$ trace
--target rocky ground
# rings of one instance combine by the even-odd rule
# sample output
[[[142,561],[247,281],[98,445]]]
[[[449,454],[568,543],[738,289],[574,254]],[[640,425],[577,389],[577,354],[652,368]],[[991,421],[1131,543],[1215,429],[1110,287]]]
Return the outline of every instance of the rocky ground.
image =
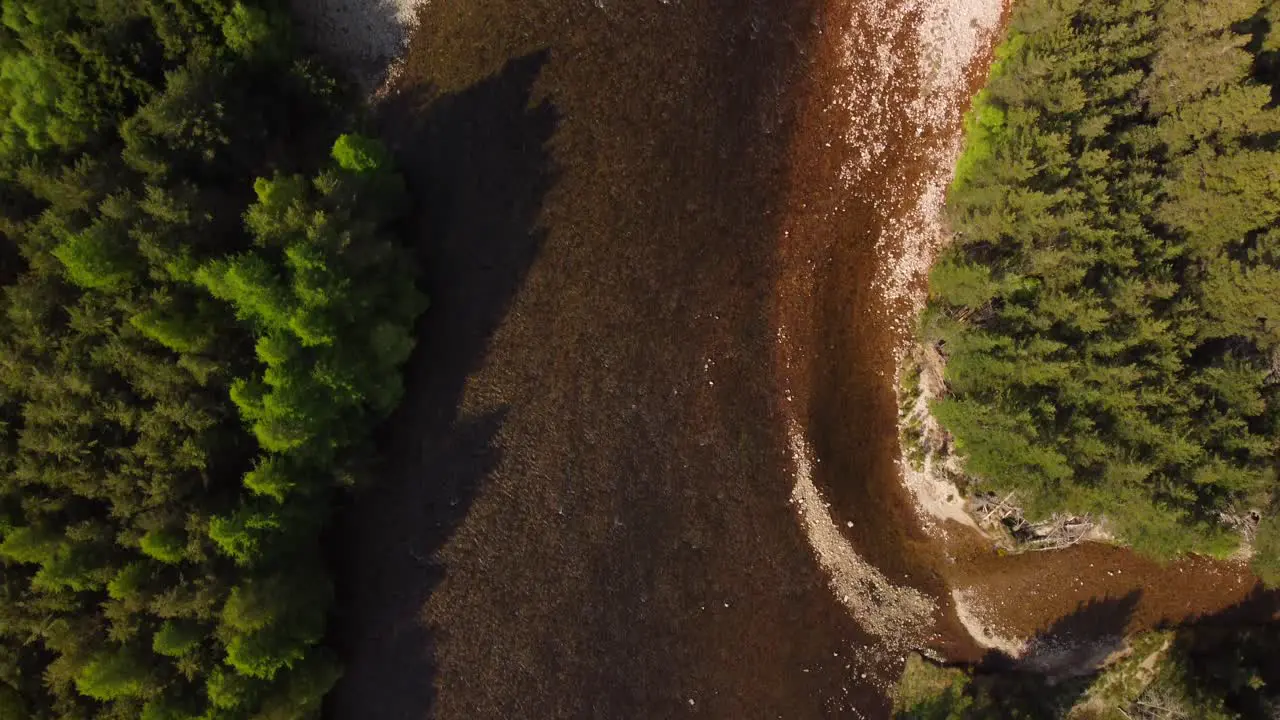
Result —
[[[362,87],[370,92],[393,79],[417,22],[418,15],[429,0],[290,0],[295,15],[300,21],[300,30],[305,40],[334,57]]]

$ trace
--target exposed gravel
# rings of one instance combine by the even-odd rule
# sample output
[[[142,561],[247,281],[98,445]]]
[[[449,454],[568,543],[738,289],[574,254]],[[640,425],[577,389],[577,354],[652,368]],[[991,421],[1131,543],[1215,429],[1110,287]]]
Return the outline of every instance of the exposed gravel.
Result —
[[[416,25],[419,12],[429,0],[291,0],[295,16],[299,18],[300,28],[307,40],[339,59],[362,86],[371,91],[380,86],[394,71],[395,64],[407,48],[409,38]]]
[[[792,247],[823,247],[840,216],[859,216],[860,234],[835,238],[837,244],[807,260],[812,276],[849,262],[836,281],[840,286],[870,281],[874,298],[830,296],[824,299],[840,307],[844,318],[822,317],[818,338],[778,329],[785,375],[796,377],[786,395],[795,478],[793,497],[809,540],[836,593],[859,624],[891,647],[919,647],[947,621],[924,587],[898,586],[883,571],[892,565],[893,577],[907,577],[922,567],[918,562],[867,546],[879,535],[911,532],[887,527],[902,522],[937,528],[947,519],[967,523],[959,495],[928,481],[929,475],[906,474],[918,511],[868,518],[864,509],[844,528],[834,524],[820,485],[845,517],[854,510],[840,493],[851,484],[876,484],[875,467],[832,456],[811,458],[805,435],[821,431],[802,403],[808,363],[835,370],[829,387],[812,388],[826,398],[848,392],[838,403],[853,410],[863,424],[877,422],[868,397],[845,383],[871,380],[847,363],[851,353],[874,354],[867,344],[892,346],[895,359],[910,336],[909,327],[923,301],[923,279],[942,237],[941,214],[961,140],[961,117],[972,89],[973,68],[984,60],[1004,11],[1004,0],[844,0],[831,3],[830,23],[837,75],[820,110],[839,134],[825,142],[827,159],[837,165],[822,194],[836,197],[834,212],[822,212],[812,227],[802,222],[783,236],[784,254]],[[866,322],[856,313],[870,310],[873,324],[890,330],[886,336],[860,335],[854,343],[840,349],[841,331],[826,324]],[[804,305],[821,306],[824,297],[803,297],[810,278],[803,275],[780,284],[796,287]],[[897,500],[872,491],[857,500],[883,509]],[[865,281],[853,263],[875,266]],[[804,164],[807,188],[818,168]],[[815,197],[797,196],[802,213]],[[837,422],[848,422],[855,417],[847,408]],[[814,462],[829,462],[814,479]],[[803,321],[790,320],[780,326],[803,328]],[[875,433],[849,435],[857,443]],[[864,242],[871,257],[857,255]],[[825,351],[837,359],[815,359]]]
[[[904,445],[898,462],[904,483],[911,494],[926,531],[944,541],[949,539],[947,521],[952,521],[981,534],[982,530],[967,509],[967,502],[947,471],[960,471],[960,458],[953,454],[940,454],[937,450],[946,434],[930,411],[930,403],[944,395],[943,360],[935,347],[925,345],[918,350],[921,370],[918,388],[919,393],[911,406],[899,420],[899,434],[907,433],[913,423],[919,427],[919,441],[923,444],[925,452],[922,465],[917,469],[909,459]],[[903,365],[900,361],[894,386],[901,388]]]
[[[991,611],[981,605],[979,600],[970,592],[954,589],[952,593],[953,604],[961,623],[974,639],[983,647],[998,650],[1012,657],[1019,657],[1027,649],[1027,640],[1013,636],[1007,629],[995,625],[998,614]]]
[[[892,650],[914,649],[926,643],[926,634],[934,625],[937,606],[931,599],[913,588],[894,584],[883,573],[863,559],[833,521],[821,494],[813,482],[811,453],[797,427],[793,426],[789,432],[789,447],[795,467],[796,482],[791,498],[820,564],[830,576],[832,589],[861,627],[885,641]]]
[[[888,154],[891,138],[915,136],[916,141],[908,146],[911,159],[923,170],[919,176],[888,178],[892,192],[884,194],[884,205],[876,207],[888,220],[876,244],[880,260],[875,286],[885,298],[885,310],[904,337],[924,300],[923,281],[943,237],[942,212],[961,144],[960,120],[973,88],[969,80],[973,67],[989,49],[1008,0],[873,0],[861,3],[843,34],[843,61],[849,81],[836,95],[835,107],[848,115],[847,143],[853,150],[841,168],[841,177],[850,192],[858,192],[860,185],[903,161]]]

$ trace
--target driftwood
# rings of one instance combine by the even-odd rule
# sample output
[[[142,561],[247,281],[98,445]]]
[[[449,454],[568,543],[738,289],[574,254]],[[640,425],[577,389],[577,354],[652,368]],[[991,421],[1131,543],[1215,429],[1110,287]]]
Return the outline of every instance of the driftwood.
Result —
[[[1171,696],[1165,691],[1154,691],[1149,687],[1130,707],[1134,714],[1125,713],[1127,717],[1133,717],[1137,720],[1190,720],[1193,716],[1180,698]]]
[[[975,512],[981,512],[986,511],[979,523],[984,526],[990,525],[993,519],[998,522],[1015,515],[1020,519],[1022,514],[1020,508],[1013,504],[1014,493],[1010,492],[1003,499],[993,502],[994,495],[980,496],[975,499]]]
[[[1220,513],[1219,518],[1223,524],[1233,529],[1241,535],[1246,544],[1250,545],[1255,541],[1256,531],[1261,519],[1261,513],[1255,509],[1242,512],[1226,512]]]
[[[1072,546],[1086,539],[1096,524],[1089,515],[1082,516],[1056,516],[1049,521],[1032,526],[1035,537],[1027,542],[1029,550],[1056,550]]]
[[[1090,515],[1055,515],[1041,523],[1031,523],[1026,520],[1022,508],[1017,504],[1015,493],[1011,492],[1002,498],[992,494],[979,495],[972,500],[972,510],[979,519],[979,525],[989,530],[1001,527],[1007,529],[1022,549],[1036,551],[1064,549],[1086,540],[1097,523]]]
[[[993,304],[990,300],[980,306],[976,307],[967,307],[953,316],[957,321],[963,323],[968,321],[972,316],[977,315],[979,320],[986,318],[992,309]]]

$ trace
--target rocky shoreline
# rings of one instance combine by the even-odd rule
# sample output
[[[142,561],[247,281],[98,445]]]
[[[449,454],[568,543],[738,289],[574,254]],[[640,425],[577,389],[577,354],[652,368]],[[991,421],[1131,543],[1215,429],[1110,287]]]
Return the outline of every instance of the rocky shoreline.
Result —
[[[900,360],[895,379],[895,387],[899,401],[898,429],[902,448],[901,464],[904,484],[910,491],[926,527],[941,540],[947,541],[945,521],[952,521],[973,531],[1004,552],[1060,550],[1083,542],[1118,543],[1107,529],[1105,518],[1094,518],[1087,514],[1061,515],[1042,520],[1028,520],[1018,505],[1016,496],[983,489],[981,480],[966,473],[963,455],[956,450],[952,437],[930,412],[930,405],[947,393],[944,376],[945,358],[940,349],[932,343],[919,342]]]

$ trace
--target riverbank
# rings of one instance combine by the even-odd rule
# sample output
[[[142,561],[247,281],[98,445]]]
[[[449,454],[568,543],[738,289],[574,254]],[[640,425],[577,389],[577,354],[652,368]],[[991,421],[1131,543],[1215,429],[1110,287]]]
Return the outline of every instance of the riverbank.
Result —
[[[1021,659],[1021,667],[1058,671],[1064,662],[1099,662],[1113,651],[1116,637],[1164,626],[1172,626],[1234,607],[1260,588],[1258,578],[1249,569],[1248,535],[1241,551],[1225,559],[1190,556],[1162,565],[1133,554],[1111,533],[1105,516],[1058,516],[1042,524],[1023,519],[1016,496],[990,494],[978,479],[969,475],[951,437],[929,412],[932,403],[946,395],[945,359],[939,347],[918,340],[917,320],[929,294],[924,279],[937,252],[949,241],[941,205],[934,207],[927,238],[905,262],[904,272],[917,280],[900,291],[884,290],[886,305],[905,297],[912,308],[901,315],[909,329],[903,332],[893,373],[898,406],[897,425],[899,437],[898,474],[925,529],[947,559],[939,568],[963,626],[979,645]],[[1111,606],[1118,617],[1091,634],[1077,623],[1070,640],[1061,639],[1061,629],[1079,610]],[[1255,525],[1259,513],[1250,514]]]
[[[916,344],[903,353],[895,377],[898,396],[901,482],[909,492],[925,529],[937,542],[947,558],[944,573],[960,622],[978,644],[1052,673],[1090,669],[1078,664],[1100,663],[1117,649],[1117,638],[1180,624],[1232,608],[1260,590],[1260,582],[1251,570],[1247,552],[1220,559],[1190,555],[1165,564],[1136,555],[1107,531],[1105,517],[1059,543],[1017,540],[998,515],[996,502],[980,508],[973,495],[982,491],[980,482],[968,476],[949,435],[929,412],[930,404],[945,395],[945,359],[933,345]],[[1076,627],[1070,640],[1055,639],[1064,620],[1089,607],[1112,607],[1116,617],[1094,630]],[[1071,646],[1072,653],[1055,652],[1058,660],[1043,657],[1044,647]]]
[[[830,19],[815,49],[813,73],[791,152],[792,179],[782,205],[779,277],[772,305],[778,333],[776,364],[785,387],[785,411],[798,436],[792,458],[798,492],[812,483],[824,507],[822,522],[815,524],[806,505],[799,514],[819,562],[827,566],[837,539],[842,557],[855,558],[865,570],[855,573],[830,569],[835,593],[864,627],[890,629],[877,634],[884,646],[880,664],[899,668],[903,648],[932,647],[944,654],[972,655],[978,652],[956,618],[939,567],[946,561],[931,543],[896,479],[895,399],[888,381],[902,340],[900,318],[914,306],[908,286],[923,281],[901,263],[928,247],[958,144],[962,115],[972,88],[969,76],[979,77],[1002,13],[1000,3],[879,2],[830,4]],[[916,595],[929,599],[930,610],[902,618],[901,603],[880,603],[880,596],[903,598]],[[814,527],[834,527],[835,533],[813,531]]]
[[[298,21],[298,29],[306,43],[325,51],[366,94],[384,95],[396,81],[403,68],[402,60],[408,48],[410,38],[416,28],[420,12],[428,0],[289,0],[294,16]]]
[[[928,414],[928,404],[943,394],[943,358],[927,345],[904,357],[899,378],[902,483],[909,489],[926,527],[948,555],[945,575],[963,625],[981,645],[1050,672],[1064,671],[1061,665],[1036,655],[1047,646],[1071,646],[1075,654],[1058,654],[1065,663],[1099,662],[1117,649],[1116,640],[1137,633],[1177,625],[1236,606],[1259,590],[1259,581],[1250,570],[1247,557],[1219,559],[1191,555],[1166,564],[1143,558],[1117,542],[1105,532],[1105,520],[1077,542],[1061,549],[1037,549],[1037,544],[1020,545],[995,518],[972,512],[974,506],[965,491],[974,491],[944,429]],[[1111,608],[1112,618],[1094,628],[1076,625],[1062,641],[1064,621],[1086,608]],[[1090,644],[1096,649],[1092,654],[1082,649]]]

